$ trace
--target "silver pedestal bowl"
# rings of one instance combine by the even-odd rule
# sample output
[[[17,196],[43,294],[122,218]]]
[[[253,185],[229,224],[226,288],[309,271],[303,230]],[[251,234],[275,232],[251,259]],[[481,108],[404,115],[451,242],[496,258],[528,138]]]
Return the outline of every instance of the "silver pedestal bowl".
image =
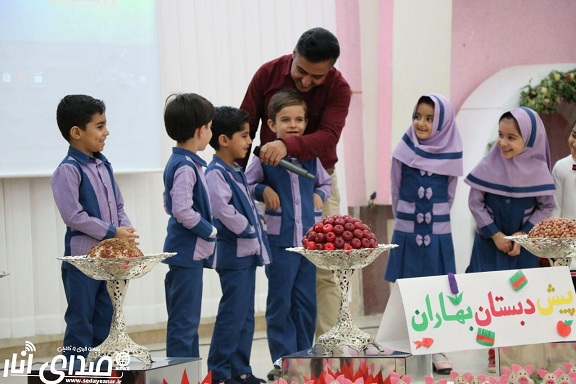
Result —
[[[350,347],[362,353],[370,343],[374,344],[372,337],[354,324],[352,320],[348,299],[348,294],[350,282],[354,270],[362,268],[370,264],[381,254],[398,245],[392,244],[381,244],[376,248],[353,249],[348,251],[342,250],[327,251],[321,250],[308,250],[302,247],[288,248],[289,251],[300,253],[313,263],[316,267],[332,271],[340,299],[340,305],[337,318],[337,324],[330,330],[317,338],[317,343],[326,352],[332,352],[342,346]]]
[[[505,236],[504,238],[520,244],[524,248],[536,256],[542,258],[555,259],[551,264],[560,265],[569,265],[573,257],[576,257],[576,238],[571,237],[561,238],[539,238],[533,237],[531,238],[526,235],[520,235],[516,236]]]
[[[152,359],[148,349],[133,342],[128,335],[122,308],[128,284],[131,279],[139,278],[145,275],[159,262],[168,257],[175,255],[175,253],[162,253],[158,254],[152,254],[134,258],[92,258],[85,255],[81,256],[75,256],[59,257],[58,260],[69,262],[88,276],[96,280],[104,280],[113,305],[113,316],[109,335],[102,344],[92,349],[88,356],[88,361],[95,361],[98,357],[109,356],[115,361],[116,354],[123,352],[141,360],[146,364],[152,364]]]

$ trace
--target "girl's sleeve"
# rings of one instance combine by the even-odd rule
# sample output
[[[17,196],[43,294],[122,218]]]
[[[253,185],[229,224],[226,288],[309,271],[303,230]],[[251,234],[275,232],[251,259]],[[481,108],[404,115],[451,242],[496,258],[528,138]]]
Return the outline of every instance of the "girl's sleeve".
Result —
[[[458,180],[458,177],[454,176],[449,176],[448,179],[448,201],[451,209],[455,197],[457,184]]]
[[[468,201],[469,207],[478,229],[484,237],[488,238],[499,232],[499,228],[496,226],[492,217],[489,213],[484,198],[485,194],[481,191],[471,187]]]
[[[396,217],[396,210],[399,198],[399,194],[401,182],[401,167],[402,163],[397,159],[393,158],[391,168],[391,189],[392,209],[394,217]]]
[[[533,227],[535,225],[547,218],[550,217],[555,206],[554,196],[550,195],[540,196],[536,197],[536,205],[535,209],[533,213],[525,224],[523,228],[523,232],[528,233]]]

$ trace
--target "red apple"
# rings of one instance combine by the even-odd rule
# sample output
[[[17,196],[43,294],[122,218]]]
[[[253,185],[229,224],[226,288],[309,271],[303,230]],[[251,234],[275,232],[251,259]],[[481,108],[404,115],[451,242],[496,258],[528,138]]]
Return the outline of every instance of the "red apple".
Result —
[[[354,248],[349,244],[345,244],[343,248],[344,250],[349,251],[347,250],[351,250]]]
[[[341,237],[337,237],[334,242],[334,245],[336,249],[342,249],[346,244],[343,238]]]
[[[322,222],[318,222],[316,223],[315,223],[313,228],[315,232],[319,233],[322,232],[323,227],[323,223]]]
[[[342,225],[342,226],[346,223],[345,219],[341,217],[338,217],[334,219],[334,225]]]
[[[324,245],[320,243],[316,243],[314,249],[315,250],[322,250],[324,249]]]
[[[342,235],[342,234],[344,231],[345,230],[343,226],[339,224],[337,224],[333,226],[333,232],[338,236]]]
[[[557,328],[558,334],[562,337],[567,337],[571,332],[571,326],[572,320],[562,321],[561,320],[557,322]]]
[[[354,223],[347,222],[346,224],[345,222],[344,229],[351,232],[355,230],[353,229],[356,229],[355,225],[354,224]]]
[[[364,248],[371,248],[371,240],[368,238],[365,237],[361,239],[361,247]]]
[[[324,225],[329,224],[334,224],[334,218],[331,216],[328,217],[323,220]]]
[[[325,236],[325,242],[328,243],[333,243],[337,237],[335,233],[333,232],[329,232],[324,234]]]
[[[335,248],[334,244],[332,243],[327,243],[325,244],[324,245],[324,250],[334,250]]]
[[[354,237],[358,239],[362,239],[364,237],[363,234],[362,230],[360,229],[355,229],[353,232]]]
[[[320,232],[321,233],[316,233],[315,240],[316,243],[324,243],[325,241],[325,234]]]
[[[323,229],[322,228],[323,233],[331,233],[333,230],[333,225],[331,224],[324,224]]]
[[[353,233],[349,231],[344,231],[342,234],[342,238],[343,238],[345,242],[350,242],[354,237]]]
[[[358,249],[362,247],[362,245],[361,240],[357,238],[353,238],[350,242],[350,244],[354,249]]]
[[[316,245],[314,241],[308,241],[307,246],[306,244],[306,249],[310,250],[314,250],[315,246]]]

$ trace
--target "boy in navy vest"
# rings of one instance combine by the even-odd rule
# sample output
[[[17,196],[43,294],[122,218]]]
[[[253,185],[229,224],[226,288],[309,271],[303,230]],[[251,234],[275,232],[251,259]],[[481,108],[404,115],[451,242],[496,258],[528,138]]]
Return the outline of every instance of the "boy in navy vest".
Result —
[[[170,215],[164,247],[164,252],[176,252],[177,254],[162,261],[170,266],[165,278],[165,291],[168,316],[167,330],[166,353],[168,357],[199,357],[198,327],[200,322],[203,281],[203,268],[211,266],[215,247],[216,229],[212,222],[211,211],[205,176],[202,168],[207,166],[197,153],[205,149],[212,136],[211,128],[214,111],[213,105],[200,95],[189,93],[187,94],[174,94],[168,97],[164,114],[164,121],[167,135],[178,143],[173,149],[164,171],[164,203],[166,212]]]
[[[69,144],[68,154],[55,171],[50,181],[55,201],[66,227],[64,256],[86,255],[94,245],[102,240],[112,238],[128,239],[134,241],[139,237],[132,226],[124,210],[124,202],[118,186],[115,182],[111,165],[102,153],[108,133],[104,102],[85,95],[68,95],[61,100],[57,108],[57,123],[62,135]],[[109,334],[113,310],[105,281],[93,280],[71,264],[63,261],[61,269],[64,288],[68,306],[65,315],[66,328],[63,343],[63,356],[78,355],[87,357],[90,348],[100,345]]]
[[[316,270],[314,265],[299,253],[287,251],[288,247],[300,246],[305,233],[321,218],[324,201],[330,196],[332,180],[318,158],[298,159],[287,157],[287,160],[315,175],[314,181],[298,175],[278,166],[262,164],[259,158],[254,158],[245,174],[256,199],[265,203],[265,215],[268,238],[272,253],[272,263],[265,267],[268,280],[268,290],[266,314],[268,344],[274,366],[279,369],[277,359],[312,347],[316,318]],[[296,91],[286,89],[278,92],[270,99],[268,127],[277,134],[277,139],[302,136],[307,125],[306,104]]]
[[[252,197],[242,167],[233,160],[245,157],[252,141],[248,123],[249,117],[246,112],[232,107],[218,107],[214,118],[212,128],[213,135],[210,144],[216,152],[206,171],[206,175],[215,225],[218,231],[215,267],[220,279],[222,293],[207,362],[214,383],[238,384],[257,384],[266,382],[252,375],[250,359],[254,330],[254,306],[256,267],[270,262],[270,252],[263,224],[263,219]]]

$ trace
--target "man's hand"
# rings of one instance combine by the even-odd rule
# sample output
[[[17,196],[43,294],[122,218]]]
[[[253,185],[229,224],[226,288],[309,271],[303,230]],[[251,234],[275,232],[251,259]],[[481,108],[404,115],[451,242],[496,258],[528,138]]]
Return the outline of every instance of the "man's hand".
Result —
[[[260,152],[260,159],[261,163],[274,166],[277,166],[282,159],[288,155],[287,149],[285,143],[281,140],[276,140],[271,142],[270,142],[261,147]]]

